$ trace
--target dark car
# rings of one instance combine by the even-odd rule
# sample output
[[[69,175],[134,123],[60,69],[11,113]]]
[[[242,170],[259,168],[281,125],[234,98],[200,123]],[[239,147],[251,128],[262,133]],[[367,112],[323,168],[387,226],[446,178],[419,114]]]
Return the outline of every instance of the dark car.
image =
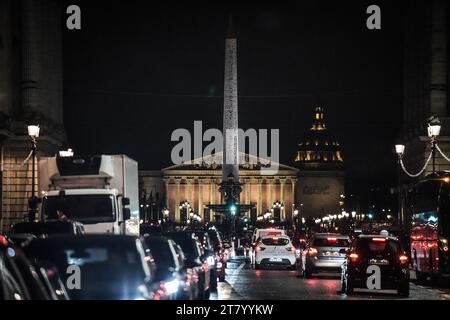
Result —
[[[80,222],[72,221],[46,221],[44,222],[22,222],[15,224],[12,228],[10,233],[12,238],[14,235],[25,234],[31,234],[39,238],[46,237],[50,235],[64,234],[67,235],[79,235],[84,234],[84,226]]]
[[[189,232],[181,231],[179,232],[169,232],[162,234],[165,236],[175,241],[181,248],[185,256],[185,264],[187,268],[192,270],[193,274],[198,276],[199,291],[197,298],[200,299],[209,299],[210,293],[210,268],[207,262],[207,258],[200,242],[195,234]]]
[[[191,300],[195,298],[195,291],[191,286],[192,283],[184,267],[184,262],[178,256],[179,254],[176,247],[177,245],[174,241],[165,237],[157,236],[145,236],[144,240],[151,252],[155,260],[156,267],[155,280],[158,281],[165,286],[169,294],[171,294],[173,299]]]
[[[177,258],[180,264],[185,272],[186,282],[190,287],[191,291],[191,295],[193,299],[197,299],[201,293],[201,286],[199,277],[198,270],[190,268],[187,267],[186,262],[186,258],[183,251],[179,245],[175,243],[175,249]]]
[[[0,300],[50,300],[52,297],[48,295],[45,286],[42,282],[35,268],[25,256],[22,250],[16,247],[4,236],[0,235]]]
[[[343,293],[352,294],[356,288],[390,290],[397,290],[400,296],[409,297],[409,259],[402,247],[400,241],[395,237],[375,235],[359,235],[353,242],[342,267],[341,284]]]
[[[44,285],[48,295],[54,300],[70,300],[66,289],[61,279],[57,269],[52,263],[41,261],[43,262],[38,262],[33,265],[38,273],[39,277]]]
[[[210,269],[210,288],[212,292],[216,292],[217,288],[218,268],[223,269],[223,265],[220,261],[220,257],[217,256],[210,235],[206,230],[202,229],[196,230],[186,230],[186,232],[191,232],[197,236],[203,247],[207,262]]]
[[[105,235],[87,235],[83,236],[53,236],[46,239],[35,239],[25,246],[24,250],[28,257],[38,263],[49,262],[55,265],[63,279],[71,299],[82,300],[88,299],[115,300],[168,299],[169,295],[164,287],[154,280],[156,267],[150,251],[142,240],[133,236]]]
[[[141,223],[139,227],[140,227],[140,235],[161,235],[163,231],[163,230],[162,226],[158,223],[152,222],[147,222],[145,223]]]
[[[207,231],[214,250],[217,262],[216,264],[217,276],[218,280],[221,282],[225,281],[225,277],[226,273],[225,271],[227,266],[227,254],[224,247],[220,233],[214,228],[209,228]]]

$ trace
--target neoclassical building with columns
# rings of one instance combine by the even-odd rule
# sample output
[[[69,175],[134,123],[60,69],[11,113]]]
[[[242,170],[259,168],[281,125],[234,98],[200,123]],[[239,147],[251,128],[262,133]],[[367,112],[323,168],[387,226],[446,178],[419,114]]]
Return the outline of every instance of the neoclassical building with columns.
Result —
[[[222,172],[220,154],[215,163],[206,158],[172,166],[159,171],[140,171],[141,193],[157,197],[169,211],[169,217],[175,221],[180,221],[182,208],[180,208],[180,203],[187,201],[193,211],[201,216],[204,221],[212,221],[214,214],[207,206],[211,204],[217,204],[222,203],[219,187],[222,177]],[[298,169],[280,164],[277,171],[262,174],[262,168],[270,163],[266,160],[249,155],[243,155],[245,162],[241,164],[239,170],[242,187],[240,202],[254,205],[255,209],[249,211],[247,215],[252,219],[256,219],[257,215],[272,209],[274,202],[278,201],[284,204],[281,214],[281,221],[291,221],[295,199],[295,190],[297,181]]]
[[[312,125],[302,137],[293,160],[294,166],[290,166],[273,162],[251,155],[241,153],[239,171],[242,190],[240,197],[240,203],[254,205],[254,209],[246,215],[254,221],[256,217],[273,209],[276,202],[281,203],[280,214],[280,221],[292,222],[294,209],[297,209],[301,217],[310,218],[339,213],[343,205],[341,196],[344,192],[344,176],[343,157],[340,144],[329,132],[324,120],[324,109],[318,106],[314,109]],[[169,210],[169,217],[174,221],[179,221],[186,209],[181,203],[189,203],[189,209],[200,216],[207,222],[213,219],[214,213],[209,210],[208,205],[222,203],[219,187],[222,177],[221,165],[222,161],[221,153],[211,157],[195,160],[156,171],[140,171],[141,204],[147,215],[156,218],[165,207]],[[275,165],[279,169],[272,171],[266,169]]]

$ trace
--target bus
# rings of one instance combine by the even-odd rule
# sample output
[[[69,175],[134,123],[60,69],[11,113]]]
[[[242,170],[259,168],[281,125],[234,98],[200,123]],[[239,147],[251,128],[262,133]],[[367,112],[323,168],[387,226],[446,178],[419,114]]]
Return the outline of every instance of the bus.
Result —
[[[429,277],[436,280],[446,277],[450,277],[450,259],[448,249],[448,241],[450,237],[450,173],[441,173],[433,176],[429,176],[417,183],[409,190],[407,200],[407,207],[408,218],[406,222],[406,227],[410,233],[410,244],[412,265],[416,273],[417,279],[425,279]]]

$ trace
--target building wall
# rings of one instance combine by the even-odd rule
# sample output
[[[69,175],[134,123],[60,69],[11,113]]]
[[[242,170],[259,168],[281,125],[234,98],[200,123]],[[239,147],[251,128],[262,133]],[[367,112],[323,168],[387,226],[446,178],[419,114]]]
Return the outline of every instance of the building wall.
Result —
[[[62,85],[62,34],[63,18],[62,2],[57,0],[1,0],[0,5],[0,139],[1,177],[0,232],[6,232],[11,224],[22,220],[28,209],[28,199],[31,195],[32,182],[31,175],[31,158],[24,162],[31,149],[31,141],[27,134],[27,124],[40,124],[41,134],[38,141],[38,155],[54,155],[65,139],[63,124]]]
[[[161,174],[156,171],[140,171],[140,176],[141,184],[148,194],[148,185],[165,185],[158,190],[164,190],[164,196],[169,213],[170,218],[175,221],[180,221],[180,210],[179,205],[181,201],[188,201],[195,212],[203,216],[204,211],[207,205],[212,204],[222,204],[221,195],[219,191],[219,185],[221,181],[221,170],[204,171],[200,170],[185,171],[179,170],[176,172],[165,171]],[[240,200],[244,204],[255,204],[258,214],[262,214],[271,209],[274,202],[279,201],[284,204],[284,208],[281,213],[282,220],[292,221],[292,210],[295,198],[296,170],[288,174],[267,177],[259,175],[259,171],[254,172],[242,172],[240,175],[240,181],[243,185]],[[210,211],[210,218],[212,221],[214,212]],[[250,218],[250,211],[248,215]]]
[[[299,212],[300,216],[306,218],[321,217],[328,214],[336,214],[341,212],[339,203],[342,199],[339,197],[344,194],[344,177],[343,172],[337,172],[333,171],[329,172],[325,171],[317,171],[313,172],[309,171],[300,173],[296,188],[296,204],[304,204],[299,206]]]

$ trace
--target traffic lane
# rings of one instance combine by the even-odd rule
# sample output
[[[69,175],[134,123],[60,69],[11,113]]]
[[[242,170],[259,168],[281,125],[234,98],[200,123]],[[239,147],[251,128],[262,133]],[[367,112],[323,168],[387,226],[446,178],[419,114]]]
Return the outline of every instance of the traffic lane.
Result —
[[[265,300],[338,300],[347,299],[351,300],[382,299],[387,299],[434,300],[443,300],[450,299],[450,296],[441,290],[411,283],[410,288],[410,298],[404,298],[397,296],[395,291],[390,291],[376,292],[365,290],[356,290],[354,295],[348,296],[340,293],[340,281],[339,274],[321,274],[310,279],[297,278],[296,271],[286,270],[254,270],[248,265],[242,264],[234,270],[227,270],[227,282],[219,288],[218,299],[223,300],[236,300],[243,299],[254,300],[258,299]]]

